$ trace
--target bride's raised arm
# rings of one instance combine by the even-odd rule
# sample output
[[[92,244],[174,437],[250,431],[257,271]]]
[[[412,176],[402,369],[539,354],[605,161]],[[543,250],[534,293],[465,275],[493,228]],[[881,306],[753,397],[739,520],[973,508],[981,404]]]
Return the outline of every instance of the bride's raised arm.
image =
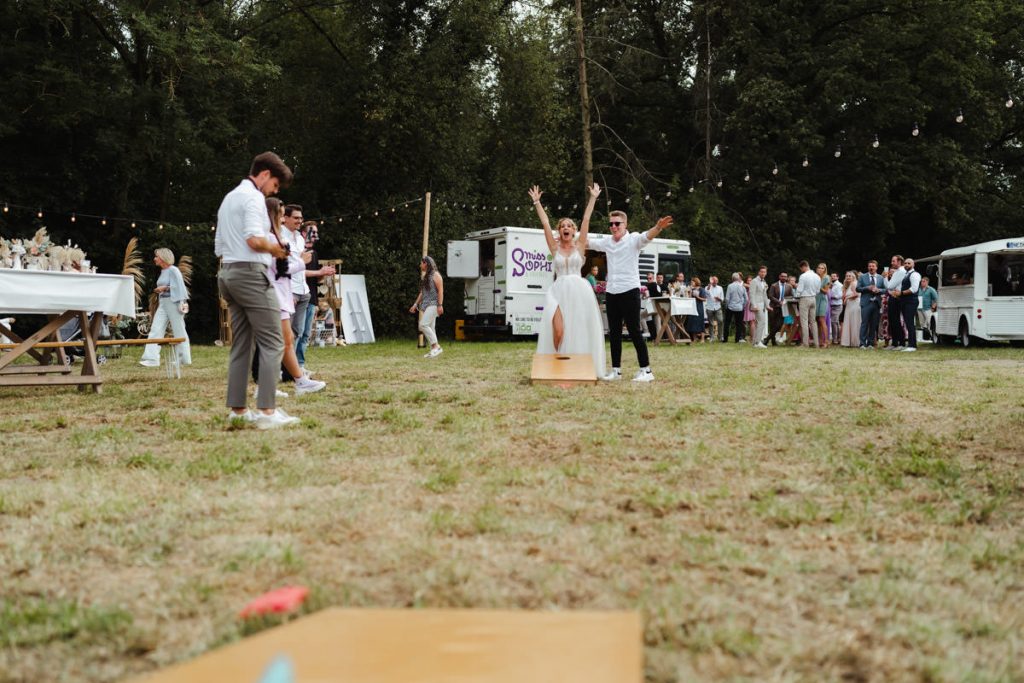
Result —
[[[542,205],[540,200],[543,193],[536,184],[527,192],[532,200],[535,209],[541,222],[546,242],[552,256],[557,253],[557,245],[551,229],[549,219]]]
[[[598,197],[601,191],[600,187],[596,182],[589,190],[590,196],[581,223],[577,244],[581,254],[585,255],[589,230],[589,223]]]

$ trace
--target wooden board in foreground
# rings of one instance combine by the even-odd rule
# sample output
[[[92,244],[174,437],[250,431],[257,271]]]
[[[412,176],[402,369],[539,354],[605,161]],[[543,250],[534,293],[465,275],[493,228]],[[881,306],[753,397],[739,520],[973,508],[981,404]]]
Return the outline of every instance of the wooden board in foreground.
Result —
[[[593,357],[586,354],[534,354],[532,363],[531,378],[531,384],[547,384],[563,386],[568,386],[582,384],[596,384],[597,378],[594,369]]]
[[[640,683],[642,679],[642,638],[640,616],[634,612],[546,612],[463,610],[364,610],[332,608],[264,632],[150,676],[136,679],[137,683],[256,683],[269,662],[278,654],[286,654],[295,666],[295,683],[544,683]]]

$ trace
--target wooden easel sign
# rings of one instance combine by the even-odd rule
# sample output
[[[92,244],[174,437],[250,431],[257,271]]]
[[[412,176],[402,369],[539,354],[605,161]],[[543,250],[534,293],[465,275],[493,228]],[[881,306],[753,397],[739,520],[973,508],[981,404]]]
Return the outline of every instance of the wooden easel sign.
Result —
[[[531,384],[552,385],[567,387],[597,383],[593,359],[589,354],[534,354],[531,373]]]

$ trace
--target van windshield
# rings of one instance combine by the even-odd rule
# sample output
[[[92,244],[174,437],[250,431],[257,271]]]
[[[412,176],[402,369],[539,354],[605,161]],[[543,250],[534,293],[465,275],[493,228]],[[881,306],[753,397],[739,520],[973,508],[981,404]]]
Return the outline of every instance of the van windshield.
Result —
[[[1005,253],[990,253],[988,261],[988,280],[990,291],[990,296],[1024,296],[1024,252],[1009,252]]]

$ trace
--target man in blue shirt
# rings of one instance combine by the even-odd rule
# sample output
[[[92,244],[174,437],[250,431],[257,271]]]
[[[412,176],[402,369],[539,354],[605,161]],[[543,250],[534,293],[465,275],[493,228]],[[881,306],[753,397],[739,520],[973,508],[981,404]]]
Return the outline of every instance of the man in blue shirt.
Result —
[[[726,314],[724,330],[723,341],[727,341],[731,325],[736,323],[735,343],[745,343],[745,325],[743,321],[743,316],[747,301],[747,293],[742,281],[740,274],[737,272],[732,274],[732,281],[726,290],[725,303]]]
[[[920,304],[917,312],[918,322],[926,338],[933,342],[931,331],[930,323],[934,313],[937,309],[938,295],[936,290],[930,286],[929,278],[923,275],[920,282],[919,294]]]

